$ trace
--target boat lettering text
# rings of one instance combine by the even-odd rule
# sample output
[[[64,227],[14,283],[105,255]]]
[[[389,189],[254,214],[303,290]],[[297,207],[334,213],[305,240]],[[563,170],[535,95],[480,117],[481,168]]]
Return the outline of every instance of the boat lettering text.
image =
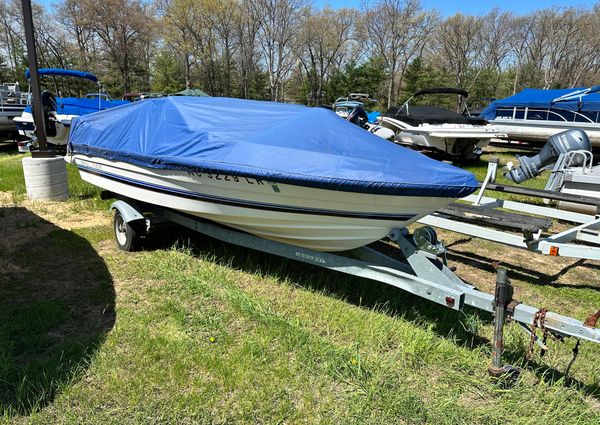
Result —
[[[306,254],[301,252],[296,252],[296,256],[305,260],[309,260],[313,262],[321,264],[325,264],[326,262],[324,259],[317,257],[313,255]]]
[[[245,182],[249,184],[265,185],[265,181],[260,179],[244,177],[240,177],[233,175],[221,174],[205,173],[201,173],[196,171],[192,171],[188,170],[187,172],[189,176],[194,176],[202,178],[203,177],[216,180],[239,183],[240,182]]]
[[[75,163],[78,165],[84,166],[84,167],[96,169],[101,170],[102,168],[103,167],[99,164],[95,163],[80,159],[76,159]]]

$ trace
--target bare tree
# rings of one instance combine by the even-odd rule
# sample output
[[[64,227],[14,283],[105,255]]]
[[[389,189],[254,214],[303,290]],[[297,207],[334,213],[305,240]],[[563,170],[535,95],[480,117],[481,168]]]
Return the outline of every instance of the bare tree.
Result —
[[[389,76],[387,101],[388,107],[395,103],[396,95],[400,88],[404,71],[411,60],[420,55],[434,27],[438,15],[434,12],[427,12],[422,9],[420,0],[381,0],[370,7],[366,7],[364,12],[364,25],[365,33],[372,44],[375,53],[383,59]]]
[[[257,44],[257,35],[260,25],[260,20],[253,15],[250,0],[241,0],[236,18],[235,27],[239,46],[238,53],[238,62],[241,81],[241,93],[243,98],[248,99],[250,96],[250,82],[254,74],[258,59]]]
[[[109,56],[120,72],[124,91],[131,91],[131,74],[133,66],[136,60],[143,59],[147,56],[147,50],[150,46],[149,40],[153,38],[153,23],[155,15],[151,6],[139,0],[82,0],[81,4],[85,21],[83,25],[93,31],[101,41],[103,51]]]
[[[310,93],[309,104],[317,105],[320,101],[326,79],[330,72],[342,63],[343,59],[347,54],[351,45],[353,33],[355,14],[353,10],[347,9],[332,10],[328,7],[321,11],[312,11],[308,8],[304,12],[300,31],[295,43],[295,52],[310,84]]]
[[[269,79],[270,100],[278,101],[283,100],[283,83],[293,66],[294,60],[291,50],[293,39],[297,32],[302,9],[306,6],[305,0],[248,0],[248,4],[252,13],[253,19],[259,24],[259,44],[261,48]]]

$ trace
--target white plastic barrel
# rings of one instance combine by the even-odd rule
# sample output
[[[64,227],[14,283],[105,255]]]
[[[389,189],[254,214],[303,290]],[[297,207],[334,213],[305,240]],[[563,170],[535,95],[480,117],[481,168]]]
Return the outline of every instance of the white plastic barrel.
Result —
[[[22,160],[25,181],[28,198],[32,200],[52,200],[59,201],[68,199],[68,189],[66,163],[63,157],[58,156],[47,158],[37,158],[27,157]]]

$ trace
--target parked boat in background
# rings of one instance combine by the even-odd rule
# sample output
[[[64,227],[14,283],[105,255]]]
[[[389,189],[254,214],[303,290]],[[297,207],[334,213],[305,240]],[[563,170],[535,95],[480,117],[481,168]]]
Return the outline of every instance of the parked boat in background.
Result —
[[[477,182],[471,173],[400,147],[371,134],[344,120],[324,108],[227,98],[170,96],[133,103],[125,107],[80,117],[73,124],[66,159],[77,166],[84,180],[120,196],[209,220],[265,238],[320,251],[342,251],[356,248],[383,238],[396,228],[401,228],[451,202],[476,190]]]
[[[190,89],[185,89],[179,92],[173,93],[169,95],[171,96],[193,96],[208,97],[209,95],[203,91],[199,89],[195,89],[189,88]]]
[[[130,103],[124,100],[113,100],[108,93],[104,92],[96,76],[90,73],[76,70],[69,70],[53,68],[43,68],[38,70],[40,76],[70,77],[84,79],[97,84],[97,92],[86,94],[84,98],[66,97],[57,97],[46,89],[42,93],[42,106],[46,119],[46,130],[48,143],[56,146],[66,145],[72,120],[76,117]],[[34,131],[35,127],[30,103],[23,111],[21,115],[13,118],[20,135],[31,139],[35,139]],[[29,70],[26,70],[26,78],[30,79]]]
[[[347,100],[342,101],[338,101],[333,105],[333,109],[335,113],[339,116],[343,118],[347,118],[350,113],[358,107],[364,108],[364,104],[363,102]]]
[[[545,143],[550,136],[569,129],[581,129],[586,132],[593,146],[600,146],[600,92],[600,85],[589,88],[580,88],[545,90],[528,88],[510,97],[494,101],[481,113],[481,117],[491,122],[500,132],[505,134],[504,139],[508,140],[538,143]]]
[[[451,94],[468,98],[468,92],[462,89],[450,88],[429,88],[418,91],[412,96],[400,107],[393,107],[387,110],[381,118],[379,124],[396,132],[394,142],[419,150],[430,151],[455,159],[470,160],[476,159],[483,153],[482,148],[488,144],[490,139],[502,136],[496,127],[492,126],[483,118],[466,116],[439,106],[432,106],[412,105],[411,102],[418,97],[435,94]]]
[[[25,92],[21,92],[20,87],[18,83],[10,84],[4,83],[0,85],[0,139],[16,139],[18,134],[16,125],[13,119],[21,115],[27,105],[28,94]]]

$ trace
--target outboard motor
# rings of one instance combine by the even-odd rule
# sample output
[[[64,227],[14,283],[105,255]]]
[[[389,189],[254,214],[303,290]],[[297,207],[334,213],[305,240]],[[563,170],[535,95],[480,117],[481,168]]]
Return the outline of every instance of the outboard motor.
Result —
[[[56,123],[55,125],[54,115],[56,114],[57,106],[56,98],[50,91],[44,90],[41,94],[42,111],[43,113],[45,125],[46,135],[50,137],[55,137],[57,134]]]
[[[565,154],[572,151],[581,150],[586,150],[591,151],[591,144],[588,136],[584,131],[577,129],[572,129],[550,136],[548,141],[537,155],[531,157],[517,156],[521,166],[514,168],[509,167],[509,171],[503,176],[516,183],[521,183],[527,180],[538,176],[544,169],[558,160],[561,154]],[[578,155],[570,165],[575,167],[581,165],[583,158]]]
[[[362,128],[364,128],[368,122],[368,115],[362,107],[358,106],[352,110],[347,117],[346,120],[352,123],[357,125]]]

